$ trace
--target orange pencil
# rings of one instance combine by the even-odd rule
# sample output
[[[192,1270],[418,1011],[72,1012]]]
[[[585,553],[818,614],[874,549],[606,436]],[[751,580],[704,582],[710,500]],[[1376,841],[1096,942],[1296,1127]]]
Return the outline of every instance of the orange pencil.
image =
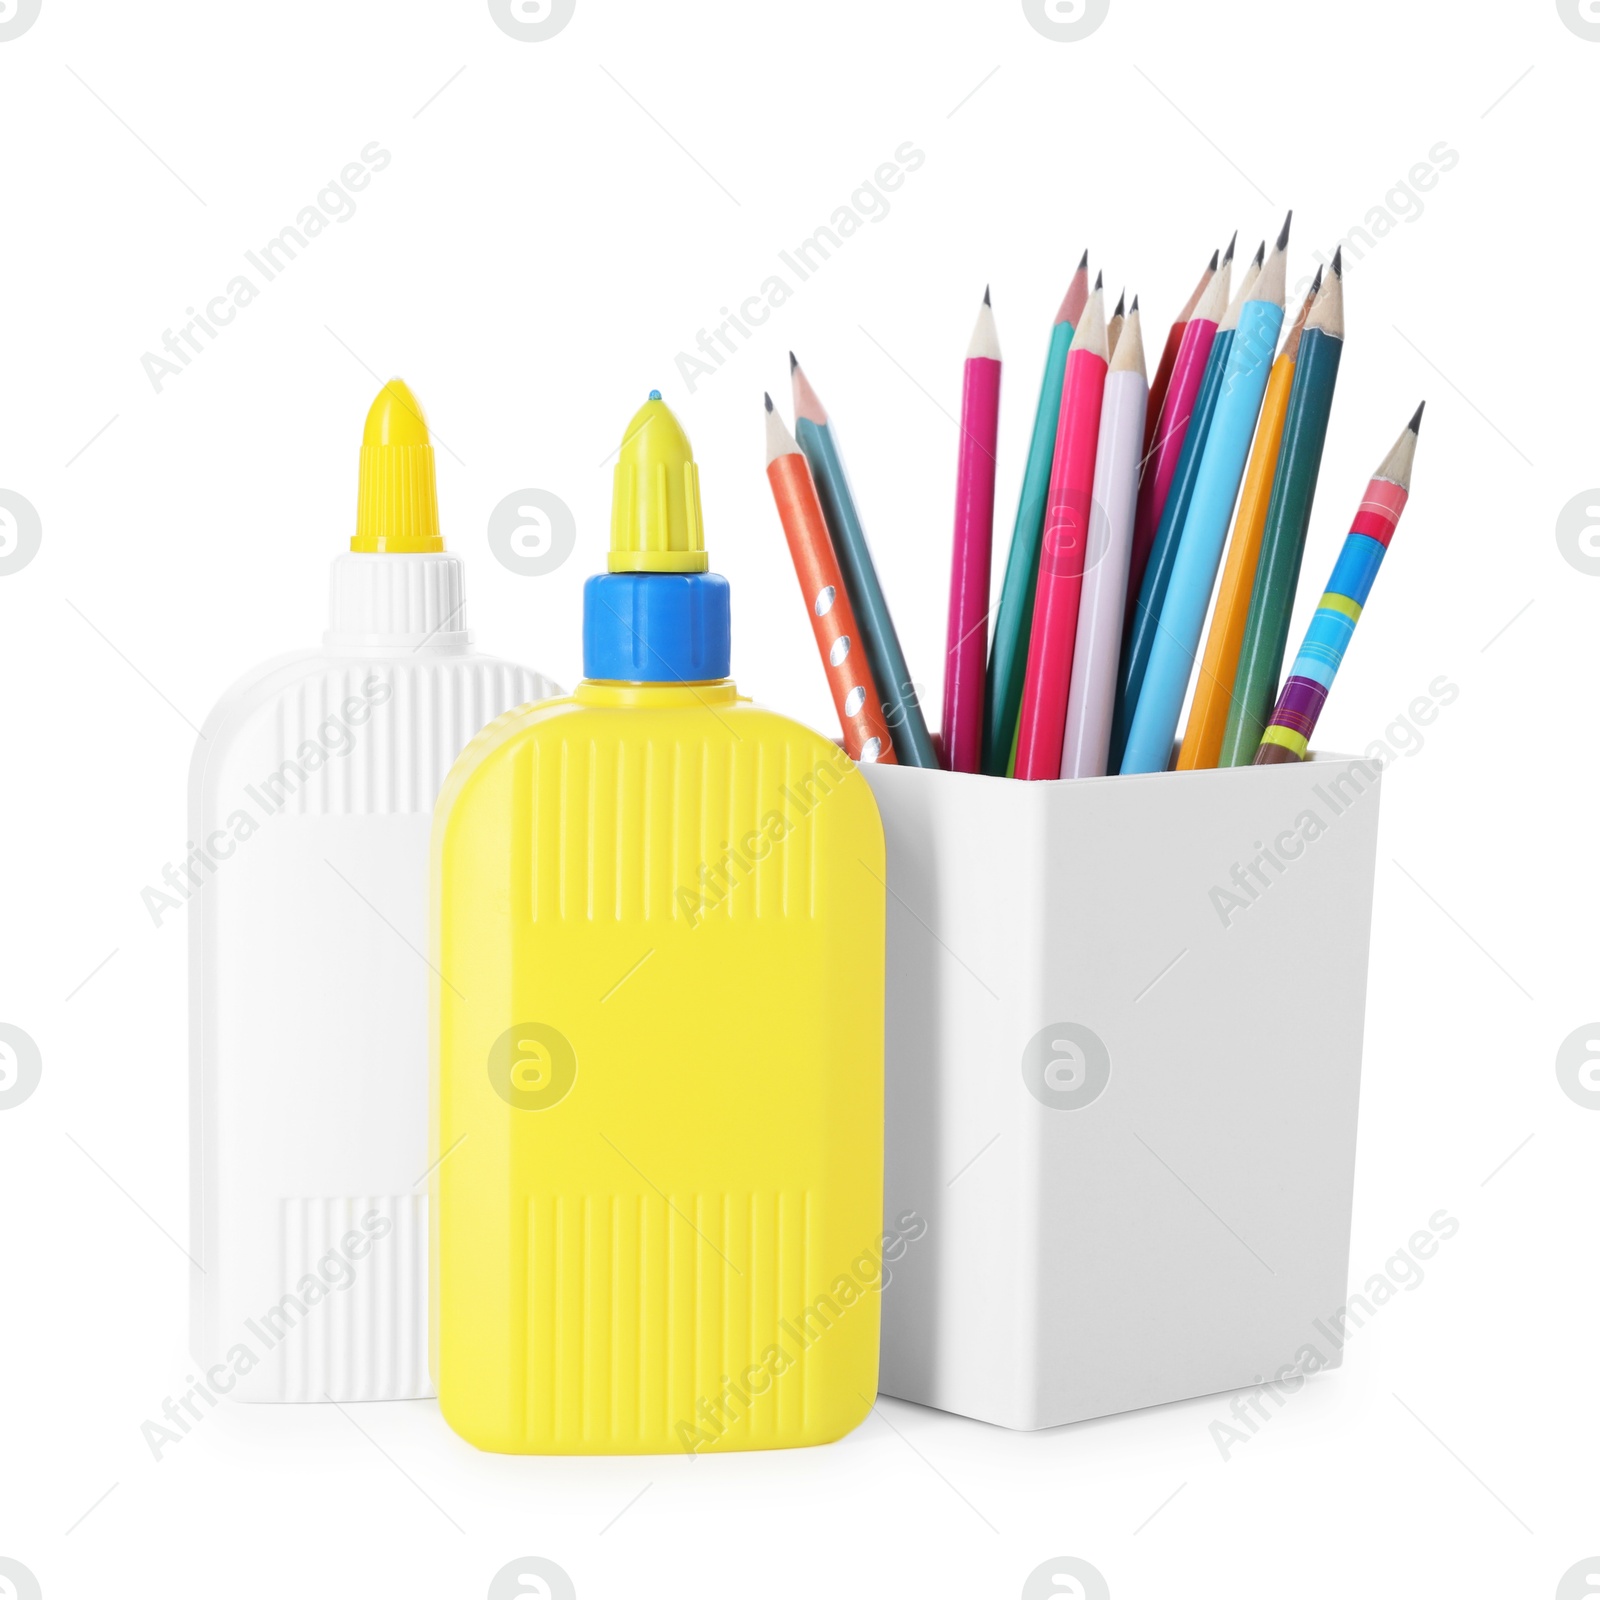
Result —
[[[1270,374],[1231,533],[1224,567],[1177,764],[1178,771],[1217,767],[1220,756],[1273,483],[1303,326],[1322,279],[1321,268],[1275,361]]]
[[[807,461],[766,394],[767,473],[841,726],[845,752],[856,761],[897,764],[883,710]]]

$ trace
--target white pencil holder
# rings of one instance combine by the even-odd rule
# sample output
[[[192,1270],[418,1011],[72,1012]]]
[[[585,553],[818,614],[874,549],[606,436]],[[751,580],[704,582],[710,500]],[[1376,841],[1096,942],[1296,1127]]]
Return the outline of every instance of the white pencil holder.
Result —
[[[1331,755],[1300,764],[1039,783],[868,765],[887,837],[886,1217],[916,1211],[928,1229],[896,1262],[883,1303],[881,1392],[1012,1428],[1034,1429],[1254,1384],[1279,1374],[1311,1342],[1338,1360],[1316,1325],[1345,1304],[1363,1022],[1378,815],[1378,767]]]

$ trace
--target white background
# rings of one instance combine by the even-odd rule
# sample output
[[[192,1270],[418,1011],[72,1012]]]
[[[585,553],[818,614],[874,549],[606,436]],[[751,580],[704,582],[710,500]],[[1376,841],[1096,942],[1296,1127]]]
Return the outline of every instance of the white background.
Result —
[[[1020,4],[661,5],[585,0],[558,38],[518,43],[478,4],[44,4],[36,24],[0,48],[4,215],[0,483],[40,513],[41,553],[0,583],[0,801],[5,829],[0,1017],[38,1041],[43,1082],[0,1123],[0,1553],[27,1564],[46,1595],[481,1595],[506,1561],[533,1553],[561,1563],[581,1596],[1017,1594],[1036,1565],[1063,1553],[1094,1563],[1115,1595],[1553,1594],[1571,1564],[1596,1554],[1595,1115],[1557,1085],[1557,1046],[1600,1012],[1593,934],[1576,909],[1595,897],[1594,575],[1561,558],[1558,511],[1594,481],[1594,97],[1600,49],[1564,25],[1555,2],[1282,6],[1259,0],[1117,0],[1091,38],[1059,44],[1031,27]],[[1376,207],[1412,208],[1393,186],[1443,141],[1460,161],[1347,274],[1348,339],[1302,585],[1297,637],[1371,470],[1421,397],[1428,401],[1411,502],[1318,734],[1322,748],[1363,751],[1442,673],[1461,691],[1385,776],[1351,1270],[1363,1282],[1442,1206],[1461,1231],[1350,1345],[1344,1369],[1314,1380],[1226,1462],[1210,1434],[1220,1397],[1024,1436],[887,1400],[851,1437],[824,1450],[702,1459],[496,1459],[454,1438],[431,1405],[222,1409],[154,1462],[139,1429],[185,1381],[186,1054],[183,914],[154,927],[139,896],[183,850],[184,782],[195,723],[242,670],[321,635],[328,564],[352,532],[360,422],[381,378],[404,375],[436,425],[446,537],[469,560],[470,621],[481,643],[571,682],[579,673],[579,587],[605,549],[612,446],[648,387],[660,386],[696,444],[714,565],[733,582],[736,678],[762,701],[833,731],[830,707],[762,471],[761,390],[789,409],[786,350],[795,347],[835,416],[912,669],[938,706],[961,355],[986,281],[1006,352],[996,554],[1003,559],[1050,320],[1078,254],[1144,297],[1151,361],[1207,253],[1238,226],[1244,255],[1295,206],[1290,282]],[[393,154],[387,171],[159,394],[140,362],[373,139]],[[675,361],[908,139],[927,156],[890,203],[691,395]],[[560,495],[578,520],[578,553],[551,577],[514,576],[487,549],[490,508],[526,486]],[[1294,997],[1262,996],[1281,1016],[1293,1070]]]

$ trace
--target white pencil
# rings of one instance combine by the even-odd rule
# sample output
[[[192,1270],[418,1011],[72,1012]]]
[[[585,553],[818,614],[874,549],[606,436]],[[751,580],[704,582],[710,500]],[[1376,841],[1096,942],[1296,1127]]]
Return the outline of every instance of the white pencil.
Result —
[[[1107,375],[1101,412],[1091,512],[1060,775],[1065,778],[1105,775],[1117,680],[1148,391],[1137,295],[1127,313]]]

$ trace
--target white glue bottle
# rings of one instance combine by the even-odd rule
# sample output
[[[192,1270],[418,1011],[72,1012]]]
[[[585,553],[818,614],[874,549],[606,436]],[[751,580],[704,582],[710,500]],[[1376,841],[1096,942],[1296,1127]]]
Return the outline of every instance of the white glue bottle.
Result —
[[[463,567],[439,536],[433,453],[420,405],[398,379],[382,389],[367,418],[361,456],[357,533],[332,568],[331,624],[322,648],[279,657],[239,680],[206,719],[191,767],[189,802],[191,1077],[192,1350],[209,1393],[263,1401],[403,1399],[431,1395],[427,1350],[428,844],[434,798],[457,755],[484,725],[512,707],[563,692],[537,672],[474,652],[462,620]]]

